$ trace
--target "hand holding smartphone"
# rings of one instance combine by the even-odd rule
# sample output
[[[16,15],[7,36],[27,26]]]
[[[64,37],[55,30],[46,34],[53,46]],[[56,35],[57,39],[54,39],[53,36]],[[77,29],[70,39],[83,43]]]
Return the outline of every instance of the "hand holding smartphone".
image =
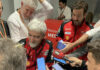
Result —
[[[67,64],[65,60],[56,58],[55,56],[53,59],[58,62],[62,63],[63,64]]]
[[[66,46],[66,44],[63,44],[63,40],[60,40],[58,43],[57,48],[60,50],[65,48]]]

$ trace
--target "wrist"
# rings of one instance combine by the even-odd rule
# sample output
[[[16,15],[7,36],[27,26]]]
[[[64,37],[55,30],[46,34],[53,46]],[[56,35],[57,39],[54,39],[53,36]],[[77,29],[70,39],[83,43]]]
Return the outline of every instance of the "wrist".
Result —
[[[60,50],[64,53],[66,53],[66,49],[64,49]]]
[[[76,42],[74,42],[72,48],[76,47],[77,45],[78,47],[78,43]]]

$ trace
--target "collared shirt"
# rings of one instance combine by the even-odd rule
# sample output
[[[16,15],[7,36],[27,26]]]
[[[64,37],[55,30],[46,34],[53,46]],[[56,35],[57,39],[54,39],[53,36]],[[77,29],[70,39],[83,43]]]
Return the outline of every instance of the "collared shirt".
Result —
[[[65,8],[61,10],[62,9],[58,8],[58,15],[59,17],[62,12],[65,17],[64,20],[68,19],[66,20],[71,19],[71,10],[67,5]]]

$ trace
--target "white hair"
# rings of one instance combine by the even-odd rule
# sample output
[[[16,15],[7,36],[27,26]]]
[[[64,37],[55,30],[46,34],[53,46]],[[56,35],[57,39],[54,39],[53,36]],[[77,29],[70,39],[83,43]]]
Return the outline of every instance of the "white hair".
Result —
[[[34,31],[39,32],[44,35],[45,35],[47,28],[45,22],[41,21],[37,19],[33,19],[28,25],[29,30],[30,30]]]
[[[38,1],[36,0],[22,0],[22,2],[26,5],[27,5],[36,9],[38,5]]]

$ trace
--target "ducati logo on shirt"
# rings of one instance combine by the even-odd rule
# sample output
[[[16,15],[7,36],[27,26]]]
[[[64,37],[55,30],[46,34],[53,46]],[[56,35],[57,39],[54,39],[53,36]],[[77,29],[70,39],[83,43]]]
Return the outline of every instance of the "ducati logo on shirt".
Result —
[[[69,40],[69,36],[66,36],[66,40]]]

